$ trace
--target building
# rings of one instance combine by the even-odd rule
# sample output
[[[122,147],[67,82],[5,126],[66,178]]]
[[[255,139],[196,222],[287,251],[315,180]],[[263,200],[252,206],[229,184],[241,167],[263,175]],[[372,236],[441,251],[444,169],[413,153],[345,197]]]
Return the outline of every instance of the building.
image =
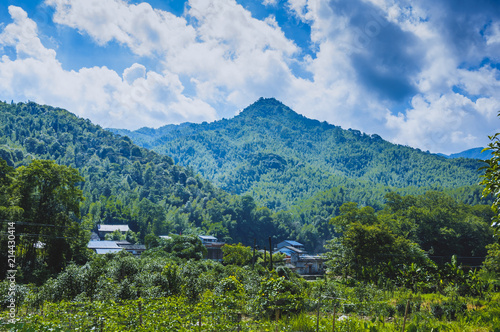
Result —
[[[277,245],[277,248],[278,250],[283,247],[293,247],[300,250],[305,250],[305,249],[304,245],[298,242],[290,240],[286,240],[281,242]]]
[[[124,234],[130,230],[128,225],[107,225],[99,224],[98,227],[98,232],[99,238],[103,240],[104,239],[106,234],[109,234],[114,232],[118,230],[119,231],[123,234]]]
[[[298,257],[297,261],[290,263],[294,266],[293,270],[297,272],[298,274],[303,275],[320,275],[324,273],[324,260],[321,256],[313,255],[309,255],[305,254]]]
[[[133,255],[137,257],[141,255],[146,249],[146,246],[142,244],[132,244],[126,241],[117,241],[117,245],[122,248],[126,251],[133,254]]]
[[[139,244],[132,244],[127,241],[99,241],[91,240],[88,244],[87,248],[91,249],[98,254],[115,253],[124,250],[131,253],[135,256],[140,256],[146,249],[145,245]]]
[[[87,248],[91,249],[98,254],[114,253],[123,250],[123,248],[117,245],[116,241],[93,241],[91,240],[88,244]]]
[[[216,260],[221,262],[223,260],[223,256],[222,247],[226,244],[223,242],[219,242],[217,238],[213,236],[201,235],[198,236],[207,250],[207,254],[206,259]]]
[[[294,271],[301,275],[319,275],[324,273],[324,260],[321,256],[313,255],[308,255],[304,248],[304,245],[295,241],[287,240],[278,244],[274,252],[280,252],[286,255],[285,261],[290,268]]]

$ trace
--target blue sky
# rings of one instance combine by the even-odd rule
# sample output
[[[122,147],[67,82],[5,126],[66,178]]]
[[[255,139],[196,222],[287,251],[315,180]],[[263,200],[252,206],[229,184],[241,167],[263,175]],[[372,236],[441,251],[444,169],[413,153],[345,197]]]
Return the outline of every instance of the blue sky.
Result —
[[[157,127],[171,123],[212,121],[233,116],[260,97],[274,97],[305,116],[338,125],[380,135],[387,140],[433,152],[450,153],[488,144],[488,136],[500,131],[500,121],[497,117],[500,105],[500,6],[497,1],[432,0],[410,1],[388,0],[152,0],[147,2],[118,0],[5,0],[0,5],[0,100],[31,101],[65,108],[104,127],[136,129],[144,126]]]

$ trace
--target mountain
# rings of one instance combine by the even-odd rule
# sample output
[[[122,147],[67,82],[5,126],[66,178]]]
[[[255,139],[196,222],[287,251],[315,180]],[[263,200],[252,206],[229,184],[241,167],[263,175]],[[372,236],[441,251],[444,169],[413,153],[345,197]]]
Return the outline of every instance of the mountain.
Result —
[[[33,102],[10,104],[0,102],[0,155],[10,166],[17,167],[29,164],[34,159],[54,160],[59,164],[77,168],[86,181],[81,184],[85,199],[80,209],[84,228],[96,229],[97,224],[128,224],[133,233],[129,234],[131,240],[144,242],[150,234],[159,235],[173,233],[203,233],[216,235],[222,240],[252,244],[255,237],[260,246],[264,247],[270,235],[281,241],[290,236],[290,231],[278,228],[270,210],[257,206],[252,197],[230,195],[196,174],[189,168],[174,164],[172,158],[137,146],[127,137],[120,137],[86,120],[78,117],[63,109],[40,105]]]
[[[136,132],[117,131],[129,134],[144,146],[155,147],[160,153],[135,145],[129,137],[117,135],[61,109],[32,103],[0,103],[0,157],[13,167],[25,166],[35,159],[46,159],[78,169],[86,181],[80,185],[86,198],[80,207],[82,228],[95,229],[98,224],[127,224],[132,231],[126,239],[145,243],[153,235],[175,233],[190,234],[212,234],[225,241],[252,245],[255,238],[261,248],[267,246],[269,235],[276,244],[285,239],[293,239],[305,244],[308,251],[321,251],[326,240],[331,239],[334,234],[330,219],[338,215],[342,203],[355,202],[382,210],[386,194],[393,191],[400,194],[420,194],[431,188],[443,190],[456,201],[471,204],[480,204],[481,187],[472,185],[478,182],[478,160],[460,159],[452,160],[386,142],[376,135],[367,135],[303,117],[274,99],[261,99],[234,118],[213,123],[170,125],[156,130],[144,128]],[[206,177],[218,180],[217,186],[198,174],[202,170]],[[229,190],[244,195],[233,195],[218,187],[224,186]]]
[[[491,157],[491,152],[489,151],[483,151],[484,148],[480,147],[477,147],[460,152],[449,155],[440,154],[438,154],[447,158],[466,158],[482,160],[490,159]]]
[[[220,188],[235,194],[250,194],[259,202],[276,211],[302,204],[316,195],[340,188],[352,188],[356,193],[354,200],[364,204],[371,204],[372,198],[377,197],[376,201],[383,200],[384,193],[395,189],[409,193],[420,192],[430,189],[449,189],[476,185],[479,181],[480,161],[471,159],[449,159],[405,146],[389,143],[377,135],[368,135],[353,129],[345,130],[338,126],[310,119],[298,114],[277,100],[262,98],[231,119],[224,119],[210,123],[169,125],[157,129],[145,128],[134,131],[111,129],[114,133],[129,137],[138,145],[172,157],[176,163],[191,167]],[[477,187],[473,194],[479,196]]]

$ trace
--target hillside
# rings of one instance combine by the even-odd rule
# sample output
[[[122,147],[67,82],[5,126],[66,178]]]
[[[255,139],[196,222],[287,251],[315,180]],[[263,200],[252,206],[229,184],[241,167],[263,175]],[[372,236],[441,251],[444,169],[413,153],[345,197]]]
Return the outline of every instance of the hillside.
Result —
[[[251,197],[229,195],[194,173],[191,169],[174,164],[172,158],[138,147],[128,137],[120,137],[62,109],[30,103],[9,104],[0,102],[0,157],[15,167],[28,164],[33,159],[45,159],[76,168],[85,179],[82,188],[86,199],[81,207],[82,223],[89,229],[95,228],[98,223],[111,224],[128,224],[133,232],[131,239],[143,242],[148,234],[191,233],[203,233],[212,234],[228,241],[252,243],[255,237],[262,247],[271,235],[278,239],[286,238],[289,234],[278,230],[270,211],[258,207]]]
[[[134,131],[111,129],[116,133],[129,137],[137,144],[173,158],[176,163],[191,167],[220,188],[236,194],[250,194],[259,202],[275,210],[285,209],[302,204],[313,196],[341,187],[350,188],[357,193],[351,199],[364,204],[380,203],[385,192],[396,190],[409,193],[421,193],[430,188],[442,190],[476,185],[479,181],[478,169],[481,165],[481,161],[469,159],[449,159],[405,146],[389,143],[377,135],[368,135],[352,129],[345,130],[337,126],[303,117],[275,99],[261,99],[231,119],[224,119],[213,123],[169,125],[157,129],[145,128]],[[469,200],[479,202],[477,187]]]
[[[483,151],[484,148],[480,147],[477,147],[460,152],[449,155],[445,155],[439,154],[447,158],[466,158],[483,160],[490,159],[491,157],[491,152],[489,151]]]

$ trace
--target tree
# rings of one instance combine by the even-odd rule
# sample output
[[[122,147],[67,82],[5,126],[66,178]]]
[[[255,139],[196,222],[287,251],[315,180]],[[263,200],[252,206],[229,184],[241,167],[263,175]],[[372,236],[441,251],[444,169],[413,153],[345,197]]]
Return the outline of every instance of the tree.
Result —
[[[388,225],[381,223],[373,208],[369,207],[358,208],[357,203],[346,203],[341,206],[339,216],[332,218],[331,222],[340,233],[340,236],[329,241],[326,247],[329,251],[327,255],[328,259],[327,264],[334,273],[352,276],[362,280],[375,281],[381,276],[394,277],[398,267],[407,264],[414,263],[425,266],[429,261],[423,250],[415,243],[393,232]]]
[[[198,237],[193,235],[171,235],[171,239],[166,240],[161,243],[164,251],[171,254],[171,256],[176,257],[183,259],[192,259],[199,260],[206,256],[207,250]]]
[[[489,146],[482,151],[491,151],[491,158],[484,161],[488,164],[480,169],[485,170],[481,184],[485,186],[483,193],[483,198],[489,195],[493,195],[493,201],[492,208],[495,214],[495,215],[492,219],[493,223],[492,225],[496,231],[500,230],[500,220],[499,216],[500,212],[500,133],[496,133],[495,135],[489,137],[492,142],[487,145]]]
[[[394,277],[398,268],[407,264],[415,263],[421,266],[428,264],[428,259],[423,250],[418,247],[418,245],[408,240],[393,234],[388,228],[378,224],[370,225],[366,225],[356,222],[348,227],[341,237],[330,241],[326,248],[330,250],[326,255],[329,259],[327,263],[331,268],[334,273],[341,273],[345,276],[349,275],[355,277],[360,280],[375,281],[381,276],[388,277]]]
[[[244,246],[240,243],[233,245],[226,244],[222,247],[223,255],[223,260],[225,264],[230,265],[237,265],[242,266],[248,264],[252,258],[252,251],[250,247]]]
[[[0,272],[0,278],[3,278],[5,271],[9,270],[8,266],[9,246],[9,237],[14,229],[12,222],[18,219],[20,213],[20,209],[12,205],[10,201],[10,187],[14,177],[14,169],[8,165],[6,161],[0,158]]]
[[[51,273],[59,272],[69,261],[84,261],[86,257],[86,246],[90,235],[82,229],[77,221],[80,215],[79,205],[83,200],[82,190],[77,185],[84,180],[76,169],[59,165],[52,161],[44,160],[36,160],[27,166],[21,166],[16,170],[12,188],[13,202],[22,209],[22,217],[17,231],[19,237],[20,255],[19,260],[21,268],[26,274],[36,278],[35,272],[40,270]]]

